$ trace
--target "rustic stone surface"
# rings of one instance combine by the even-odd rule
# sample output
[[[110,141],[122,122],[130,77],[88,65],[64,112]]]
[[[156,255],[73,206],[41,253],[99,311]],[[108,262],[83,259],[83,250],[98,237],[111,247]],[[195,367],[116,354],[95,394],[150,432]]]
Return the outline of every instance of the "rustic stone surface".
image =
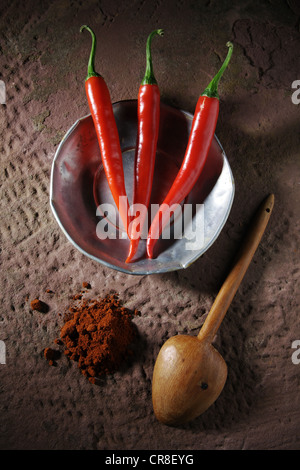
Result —
[[[13,0],[0,5],[0,78],[6,84],[6,105],[0,104],[1,286],[0,339],[6,346],[6,364],[0,363],[0,449],[300,449],[299,365],[292,363],[292,342],[300,339],[299,320],[299,148],[299,105],[293,105],[291,83],[300,78],[299,9],[296,2],[279,0],[217,2],[104,0],[23,2]],[[136,97],[145,62],[144,51],[145,38],[151,30],[160,27],[165,28],[165,36],[155,44],[155,69],[164,102],[193,112],[198,97],[221,63],[229,39],[236,44],[233,59],[220,86],[221,109],[216,133],[225,148],[235,178],[236,195],[230,216],[216,243],[193,265],[186,270],[154,276],[129,276],[104,267],[83,256],[65,239],[52,215],[49,204],[49,185],[51,164],[59,142],[69,127],[88,111],[83,85],[90,42],[88,35],[79,35],[79,27],[85,23],[91,25],[99,37],[97,67],[108,83],[113,101]],[[221,396],[206,413],[184,427],[167,429],[152,415],[151,384],[154,361],[161,346],[168,337],[178,333],[197,334],[216,295],[253,212],[262,199],[270,192],[275,192],[275,209],[261,244],[216,338],[216,346],[228,364],[229,376]],[[135,355],[129,364],[98,387],[92,386],[64,356],[55,367],[50,367],[43,356],[44,349],[52,345],[62,323],[61,315],[73,294],[80,291],[83,282],[90,282],[91,288],[83,295],[98,296],[115,289],[129,308],[138,308],[142,315],[134,320],[140,333]],[[50,306],[45,314],[30,309],[30,300],[40,297]]]

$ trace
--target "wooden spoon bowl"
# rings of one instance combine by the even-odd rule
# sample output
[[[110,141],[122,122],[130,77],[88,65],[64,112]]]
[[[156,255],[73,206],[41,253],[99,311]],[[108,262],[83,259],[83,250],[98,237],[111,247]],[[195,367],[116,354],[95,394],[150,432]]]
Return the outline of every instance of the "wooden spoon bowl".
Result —
[[[171,338],[165,342],[158,355],[153,374],[153,403],[155,415],[159,421],[171,425],[178,425],[191,420],[206,411],[219,396],[225,384],[227,377],[227,366],[223,358],[215,348],[209,342],[201,341],[196,337],[185,335],[178,335]]]

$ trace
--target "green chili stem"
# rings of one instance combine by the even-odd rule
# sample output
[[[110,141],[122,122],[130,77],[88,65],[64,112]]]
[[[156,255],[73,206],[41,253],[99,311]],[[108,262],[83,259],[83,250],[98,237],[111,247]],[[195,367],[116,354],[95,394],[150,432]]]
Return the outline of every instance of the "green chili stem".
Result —
[[[141,84],[143,85],[148,84],[157,84],[153,71],[152,59],[151,50],[151,45],[153,37],[157,34],[158,35],[163,36],[164,32],[161,28],[156,30],[152,31],[149,35],[147,39],[146,48],[146,68],[145,75],[143,79]]]
[[[231,42],[227,42],[226,46],[229,48],[226,58],[223,64],[220,69],[212,80],[204,91],[202,95],[202,96],[206,96],[219,99],[218,91],[218,87],[219,81],[224,72],[227,67],[231,57],[233,50],[233,45]]]
[[[95,60],[96,44],[96,37],[94,33],[90,27],[86,25],[84,25],[80,27],[80,32],[82,32],[84,28],[85,29],[89,31],[92,37],[92,43],[91,50],[89,58],[88,67],[88,74],[85,80],[87,80],[91,77],[97,76],[101,76],[95,71],[94,60]]]

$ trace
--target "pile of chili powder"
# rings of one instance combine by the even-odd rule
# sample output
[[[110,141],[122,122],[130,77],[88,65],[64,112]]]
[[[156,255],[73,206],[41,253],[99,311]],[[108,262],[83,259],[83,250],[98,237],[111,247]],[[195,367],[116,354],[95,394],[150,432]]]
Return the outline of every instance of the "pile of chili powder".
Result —
[[[82,374],[86,376],[91,383],[96,383],[97,378],[116,371],[124,360],[132,353],[129,347],[133,341],[136,334],[136,328],[132,321],[133,317],[139,313],[137,310],[132,311],[122,306],[117,294],[111,294],[102,298],[94,300],[83,300],[80,304],[70,307],[64,318],[64,324],[60,332],[60,336],[66,348],[64,354],[70,359],[77,362]]]

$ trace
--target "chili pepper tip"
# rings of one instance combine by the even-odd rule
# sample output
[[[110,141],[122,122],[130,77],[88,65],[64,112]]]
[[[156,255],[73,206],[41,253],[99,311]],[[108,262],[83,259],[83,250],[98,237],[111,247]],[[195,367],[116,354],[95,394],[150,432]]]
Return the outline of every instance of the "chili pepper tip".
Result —
[[[137,251],[139,243],[139,239],[131,239],[130,244],[130,248],[129,253],[125,262],[128,263],[130,263],[132,260]]]

